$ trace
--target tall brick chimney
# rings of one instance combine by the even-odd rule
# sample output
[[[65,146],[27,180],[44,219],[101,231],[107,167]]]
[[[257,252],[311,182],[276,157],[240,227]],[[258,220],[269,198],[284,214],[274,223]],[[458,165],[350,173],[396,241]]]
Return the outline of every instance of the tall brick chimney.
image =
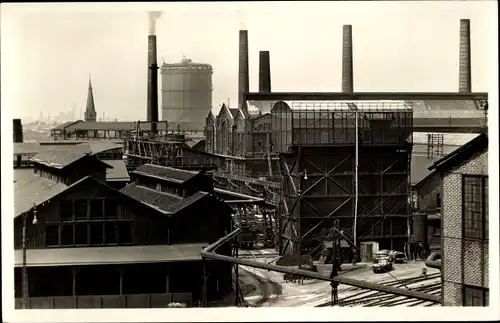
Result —
[[[238,108],[242,107],[243,100],[244,94],[249,92],[249,67],[248,44],[248,30],[239,30],[239,62],[238,85]]]
[[[353,67],[352,32],[352,25],[343,25],[343,36],[342,59],[342,92],[351,93],[353,92]]]
[[[471,55],[470,32],[470,19],[460,19],[460,38],[459,61],[459,92],[470,93],[471,91]]]
[[[271,84],[270,61],[270,56],[269,51],[260,51],[259,54],[259,92],[262,93],[270,93],[271,91]]]

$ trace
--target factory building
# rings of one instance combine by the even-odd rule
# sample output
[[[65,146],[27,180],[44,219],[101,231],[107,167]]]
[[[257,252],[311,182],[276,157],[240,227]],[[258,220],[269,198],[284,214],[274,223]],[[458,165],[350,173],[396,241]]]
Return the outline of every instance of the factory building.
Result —
[[[221,269],[216,261],[207,261],[205,271],[214,272],[207,280],[206,290],[202,290],[203,272],[200,250],[232,230],[231,208],[211,194],[193,190],[186,193],[185,197],[155,192],[148,188],[134,183],[119,191],[106,184],[107,170],[113,168],[109,164],[96,158],[97,154],[89,154],[80,144],[63,149],[43,151],[33,156],[33,169],[17,169],[14,175],[15,213],[14,226],[16,307],[41,308],[88,308],[165,307],[171,302],[182,302],[189,306],[196,305],[205,291],[209,300],[216,300],[231,291],[231,268]],[[26,261],[23,263],[22,235],[24,225],[26,229]],[[22,269],[25,265],[27,275],[23,285]],[[27,291],[27,304],[23,304],[23,291]],[[155,201],[162,203],[159,207]]]
[[[211,65],[207,64],[196,63],[189,59],[182,59],[181,63],[164,63],[161,67],[161,96],[162,120],[165,120],[171,124],[184,123],[191,123],[197,125],[199,129],[203,129],[205,124],[205,118],[212,107],[212,75],[213,71]]]
[[[430,168],[440,174],[442,182],[442,204],[441,208],[442,218],[442,253],[441,257],[442,269],[442,286],[443,306],[488,306],[489,300],[489,234],[488,227],[489,223],[488,202],[488,138],[487,134],[481,134],[457,150],[434,163]]]

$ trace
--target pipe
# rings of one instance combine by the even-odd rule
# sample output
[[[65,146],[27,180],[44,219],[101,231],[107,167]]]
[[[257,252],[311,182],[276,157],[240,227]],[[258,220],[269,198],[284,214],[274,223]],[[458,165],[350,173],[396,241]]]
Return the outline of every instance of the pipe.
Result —
[[[260,262],[221,255],[214,252],[219,246],[236,236],[242,231],[239,228],[213,243],[201,251],[201,257],[216,260],[257,268],[284,273],[292,274],[305,277],[326,281],[335,282],[352,286],[409,297],[412,298],[439,303],[441,298],[438,296],[412,290],[402,289],[370,282],[356,280],[340,276],[336,276],[332,278],[327,277],[315,272],[287,267],[285,266],[274,265]]]
[[[441,271],[442,266],[441,265],[441,253],[439,252],[433,252],[435,253],[431,253],[425,262],[425,265],[430,268],[433,268],[438,269]]]

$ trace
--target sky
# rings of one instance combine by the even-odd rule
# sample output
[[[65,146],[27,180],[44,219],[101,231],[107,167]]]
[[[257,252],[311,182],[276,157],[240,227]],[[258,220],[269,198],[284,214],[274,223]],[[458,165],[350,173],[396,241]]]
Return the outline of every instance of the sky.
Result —
[[[319,2],[187,3],[176,2],[153,5],[135,3],[91,4],[2,4],[1,16],[2,44],[2,110],[9,109],[14,117],[36,119],[42,113],[53,116],[62,111],[75,107],[77,117],[85,110],[89,74],[91,73],[97,116],[122,120],[146,119],[146,101],[148,10],[159,10],[163,13],[156,26],[159,62],[179,62],[184,56],[200,63],[210,63],[213,67],[213,111],[229,98],[232,107],[237,101],[238,65],[238,29],[247,29],[249,36],[250,91],[258,92],[258,50],[270,50],[272,91],[302,92],[341,91],[342,24],[352,24],[353,31],[354,91],[381,91],[458,92],[459,19],[471,19],[472,67],[472,91],[488,92],[489,72],[492,52],[491,45],[496,10],[495,1],[333,2]]]

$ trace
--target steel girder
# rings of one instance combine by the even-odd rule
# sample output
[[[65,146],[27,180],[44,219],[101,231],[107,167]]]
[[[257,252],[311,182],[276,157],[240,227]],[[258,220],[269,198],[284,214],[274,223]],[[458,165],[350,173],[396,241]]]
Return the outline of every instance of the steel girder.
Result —
[[[280,220],[281,224],[280,237],[282,241],[282,253],[307,254],[315,258],[322,251],[324,238],[333,225],[335,220],[339,220],[341,228],[349,240],[353,238],[354,206],[354,147],[297,147],[293,153],[282,156],[281,161],[283,172],[283,213]],[[393,239],[407,240],[406,228],[409,212],[407,198],[409,191],[409,160],[411,150],[406,147],[360,147],[359,188],[358,235],[360,240],[379,240],[384,238]]]

